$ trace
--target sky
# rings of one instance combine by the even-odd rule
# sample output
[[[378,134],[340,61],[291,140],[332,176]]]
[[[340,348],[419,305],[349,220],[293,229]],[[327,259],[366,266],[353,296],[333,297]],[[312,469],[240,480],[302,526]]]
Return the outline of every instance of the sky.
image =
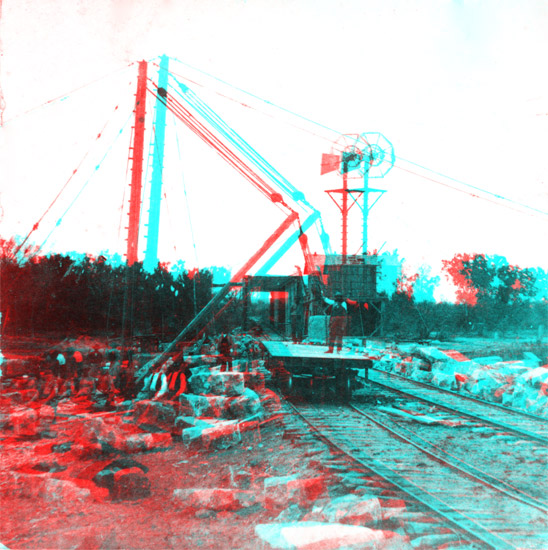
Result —
[[[158,55],[170,55],[170,70],[239,133],[320,211],[334,251],[341,251],[340,213],[324,191],[342,186],[339,174],[320,175],[321,158],[341,135],[380,132],[392,144],[397,161],[383,179],[370,179],[370,186],[386,191],[370,211],[368,250],[396,251],[410,266],[431,265],[436,273],[442,261],[462,252],[501,255],[519,266],[548,268],[546,242],[548,235],[548,73],[543,63],[548,51],[548,4],[538,1],[506,1],[276,0],[93,0],[2,0],[0,26],[1,45],[0,78],[3,111],[0,132],[0,237],[26,236],[37,221],[41,223],[29,239],[47,252],[124,253],[129,191],[128,157],[138,60],[149,60],[149,77],[156,79]],[[201,267],[220,265],[238,269],[285,218],[283,214],[169,113],[168,120],[159,254],[162,261]],[[349,253],[361,250],[361,212],[355,207],[349,222]],[[303,257],[296,247],[274,268],[273,273],[292,273]],[[145,170],[140,258],[145,250],[147,199],[151,170]],[[145,149],[149,152],[154,98],[148,95]],[[311,251],[322,252],[317,234],[310,232]]]

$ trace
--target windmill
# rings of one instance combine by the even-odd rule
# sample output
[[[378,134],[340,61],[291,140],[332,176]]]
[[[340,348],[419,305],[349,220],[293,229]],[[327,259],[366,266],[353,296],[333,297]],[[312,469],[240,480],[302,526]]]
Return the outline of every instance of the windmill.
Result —
[[[342,175],[343,186],[339,189],[332,189],[325,191],[335,203],[341,212],[342,220],[342,261],[344,265],[347,261],[348,214],[350,209],[359,199],[363,194],[363,200],[360,206],[363,216],[362,245],[362,254],[366,257],[368,236],[367,231],[369,211],[386,190],[370,188],[368,184],[369,178],[382,178],[390,171],[395,161],[393,146],[383,135],[377,132],[369,132],[360,134],[343,134],[334,142],[330,153],[322,155],[321,175],[337,171]],[[363,188],[348,187],[348,179],[363,179]],[[371,206],[369,206],[369,193],[375,193],[379,194]],[[337,197],[339,193],[341,197],[340,204]]]

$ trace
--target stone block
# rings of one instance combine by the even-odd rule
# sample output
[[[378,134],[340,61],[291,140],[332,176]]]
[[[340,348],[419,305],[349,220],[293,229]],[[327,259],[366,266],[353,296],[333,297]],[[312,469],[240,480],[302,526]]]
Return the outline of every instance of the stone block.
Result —
[[[150,496],[150,482],[145,474],[148,472],[148,468],[134,460],[127,458],[121,458],[113,461],[107,464],[98,472],[93,476],[93,480],[97,486],[108,490],[113,500],[136,500]]]
[[[276,509],[285,507],[291,503],[296,503],[303,508],[307,508],[317,499],[326,494],[326,484],[324,475],[312,478],[301,478],[295,475],[290,476],[272,477],[264,479],[264,492],[263,497],[265,509]]]
[[[173,443],[171,434],[166,432],[159,432],[157,433],[140,433],[128,434],[119,438],[115,441],[113,446],[118,450],[128,453],[133,453],[158,450],[164,450],[171,447]]]
[[[245,388],[243,395],[231,399],[228,404],[228,416],[231,418],[247,418],[256,415],[261,415],[263,412],[261,401],[257,393],[249,388]]]
[[[89,501],[92,492],[87,488],[80,487],[75,483],[70,480],[53,478],[50,473],[38,474],[25,474],[18,472],[3,472],[0,476],[0,495],[7,497],[16,497],[34,499],[40,498],[52,502],[72,503]]]
[[[309,521],[300,521],[298,522],[259,524],[255,526],[255,532],[258,537],[273,548],[297,550],[336,550],[341,549],[412,550],[407,538],[391,531],[375,530],[361,526]]]
[[[318,315],[314,316],[310,316],[308,326],[308,334],[306,340],[308,342],[317,343],[323,345],[327,343],[328,329],[328,317],[325,315]]]
[[[219,512],[236,510],[242,507],[242,502],[238,497],[238,492],[231,489],[217,488],[191,488],[189,489],[175,489],[173,492],[173,499],[176,505],[185,509],[191,509],[196,510],[205,509]]]
[[[242,373],[244,378],[244,383],[245,387],[247,387],[256,391],[262,391],[265,387],[265,377],[264,373],[254,370],[250,370],[252,371]]]
[[[369,524],[376,525],[382,520],[382,508],[379,499],[375,498],[365,499],[355,494],[348,494],[341,497],[333,499],[326,505],[312,508],[314,509],[302,519],[309,521],[320,521],[334,523],[332,522],[347,524],[360,525]]]
[[[9,417],[9,424],[12,428],[16,436],[32,436],[36,435],[38,426],[38,415],[34,409],[25,407],[19,407],[12,411]]]
[[[57,501],[63,503],[85,502],[89,500],[91,496],[91,493],[89,489],[80,487],[74,483],[72,481],[52,478],[48,478],[45,483],[45,487],[44,498],[49,501]]]
[[[150,488],[150,480],[137,468],[131,468],[117,471],[114,475],[114,480],[113,487],[110,493],[112,499],[118,501],[122,500],[126,501],[138,500],[149,497],[151,493]]]
[[[432,383],[442,388],[453,390],[457,390],[457,385],[454,373],[446,373],[441,371],[437,369],[433,369],[432,374]]]
[[[201,440],[203,429],[202,427],[194,426],[196,427],[191,427],[183,429],[181,435],[182,440],[187,446],[194,442],[201,442]]]
[[[516,382],[524,384],[534,388],[540,388],[543,384],[548,382],[548,367],[541,367],[535,368],[530,370],[516,378]]]
[[[230,401],[228,397],[219,395],[204,395],[182,394],[179,399],[183,409],[187,413],[192,416],[199,417],[214,417],[218,418],[227,416]]]
[[[135,402],[134,415],[136,424],[144,424],[154,426],[163,429],[170,429],[174,424],[177,414],[175,408],[172,404],[160,401],[147,400]]]
[[[193,372],[189,380],[190,387],[194,393],[203,395],[210,394],[216,395],[237,396],[242,395],[244,391],[244,377],[243,373],[233,371],[227,372],[221,372],[217,370],[208,370],[206,371]]]
[[[241,437],[238,425],[236,422],[225,421],[227,422],[220,422],[203,430],[201,436],[203,444],[206,448],[225,449],[230,447],[240,442]]]
[[[55,419],[55,409],[49,405],[43,404],[40,408],[39,412],[40,422],[41,425],[48,425],[52,423]]]
[[[454,359],[442,351],[435,347],[431,346],[421,346],[416,350],[415,354],[419,357],[431,363],[438,362],[449,363],[454,361]]]
[[[271,415],[274,414],[278,414],[281,410],[281,405],[279,396],[271,390],[266,388],[264,388],[260,390],[259,389],[258,393],[260,400],[261,405],[265,412]]]

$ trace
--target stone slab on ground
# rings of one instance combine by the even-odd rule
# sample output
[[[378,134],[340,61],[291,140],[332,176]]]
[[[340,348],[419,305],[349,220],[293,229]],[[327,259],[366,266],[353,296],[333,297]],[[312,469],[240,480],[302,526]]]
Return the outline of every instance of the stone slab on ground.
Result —
[[[221,372],[218,370],[207,370],[194,371],[188,381],[193,393],[204,395],[210,394],[215,395],[238,396],[243,394],[244,390],[244,373],[231,371],[227,372]]]
[[[224,511],[232,511],[242,508],[243,503],[250,505],[249,492],[239,492],[232,489],[220,488],[191,488],[189,489],[175,489],[173,492],[173,500],[176,506],[180,508],[189,508],[197,510],[206,509],[219,512]]]
[[[304,508],[310,507],[314,501],[321,497],[326,495],[327,491],[326,476],[320,476],[309,478],[305,478],[295,475],[285,476],[270,477],[264,479],[264,506],[268,509],[275,509],[287,507],[291,503],[295,503]]]
[[[168,448],[172,445],[171,433],[163,432],[150,433],[141,431],[131,423],[123,422],[119,416],[108,418],[95,416],[85,419],[82,430],[82,442],[91,444],[98,443],[103,445],[107,444],[116,450],[128,453],[135,453],[144,451],[161,450]]]
[[[367,498],[361,497],[355,494],[348,494],[343,496],[333,499],[325,505],[315,506],[303,519],[307,521],[318,521],[332,523],[339,523],[357,525],[376,525],[382,520],[382,508],[379,499],[375,498]]]
[[[13,410],[9,416],[8,426],[10,426],[13,430],[15,435],[20,436],[32,436],[36,435],[38,428],[38,414],[34,409],[27,407],[18,407]]]
[[[18,472],[4,472],[0,478],[0,495],[4,497],[8,496],[33,499],[39,498],[52,502],[86,502],[92,497],[91,492],[88,488],[82,487],[70,480],[53,478],[50,473],[36,474],[25,474]]]
[[[165,429],[169,429],[173,426],[177,413],[174,406],[168,402],[149,400],[143,400],[135,402],[133,415],[135,419],[135,424],[143,424],[150,425]]]
[[[332,523],[302,521],[298,522],[260,524],[255,527],[255,532],[260,539],[269,544],[271,548],[282,549],[332,550],[349,549],[402,550],[408,550],[412,548],[406,538],[391,531],[375,530],[361,526]]]
[[[221,395],[205,395],[183,394],[178,398],[185,416],[206,417],[214,417],[219,418],[228,416],[229,397]]]

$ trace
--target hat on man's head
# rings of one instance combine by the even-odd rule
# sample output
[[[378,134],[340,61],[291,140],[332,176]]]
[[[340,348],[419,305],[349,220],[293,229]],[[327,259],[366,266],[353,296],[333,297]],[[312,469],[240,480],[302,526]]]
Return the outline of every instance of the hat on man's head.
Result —
[[[334,296],[335,299],[339,299],[342,300],[343,298],[343,296],[341,292],[336,292]]]

